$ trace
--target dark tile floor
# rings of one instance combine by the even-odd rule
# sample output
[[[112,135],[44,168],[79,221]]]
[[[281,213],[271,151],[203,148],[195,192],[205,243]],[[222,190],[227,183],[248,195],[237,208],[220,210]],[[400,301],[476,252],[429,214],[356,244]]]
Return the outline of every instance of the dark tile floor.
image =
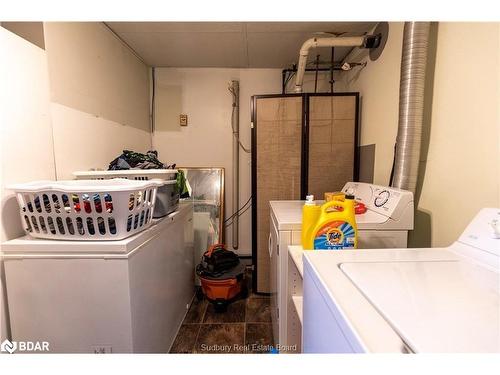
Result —
[[[249,296],[244,299],[238,299],[229,305],[226,312],[220,313],[215,311],[213,305],[205,299],[200,301],[195,297],[169,353],[268,353],[273,342],[273,337],[271,324],[270,301],[269,297],[253,294],[251,288],[251,276],[249,272],[246,280],[249,290]]]

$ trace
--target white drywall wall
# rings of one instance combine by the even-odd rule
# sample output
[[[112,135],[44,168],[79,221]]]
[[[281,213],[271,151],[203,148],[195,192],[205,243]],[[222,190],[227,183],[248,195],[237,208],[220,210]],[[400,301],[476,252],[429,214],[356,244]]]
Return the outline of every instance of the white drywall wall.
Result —
[[[48,58],[52,101],[70,107],[125,125],[137,128],[149,132],[149,78],[148,67],[140,60],[101,22],[44,22],[45,45]]]
[[[498,156],[500,152],[500,140],[499,136],[500,120],[498,115],[500,82],[497,75],[500,69],[499,48],[499,23],[440,23],[438,31],[436,61],[433,90],[432,113],[428,154],[426,159],[422,159],[421,167],[425,167],[419,204],[419,210],[429,215],[431,223],[430,230],[431,243],[436,246],[447,245],[456,240],[467,224],[482,207],[500,207],[499,193],[500,189]],[[474,64],[480,61],[480,66]]]
[[[5,188],[8,184],[25,182],[38,179],[54,179],[55,175],[51,120],[50,115],[49,84],[46,55],[45,51],[14,34],[0,27],[0,49],[10,52],[2,55],[0,62],[0,79],[2,86],[0,93],[1,149],[1,170],[0,243],[24,234],[19,217],[19,210],[14,194]],[[4,339],[7,334],[6,308],[4,291],[3,266],[0,258],[0,340]]]
[[[56,175],[58,179],[73,179],[72,172],[94,168],[107,169],[109,162],[121,153],[123,149],[132,149],[143,153],[151,148],[151,140],[149,110],[149,70],[104,24],[99,22],[69,23],[45,22],[44,26],[45,30],[45,44],[48,60],[51,94],[56,166]]]
[[[23,234],[16,201],[4,188],[6,184],[45,179],[73,179],[72,172],[79,169],[106,168],[109,162],[126,148],[144,152],[151,148],[151,135],[149,131],[149,83],[148,68],[101,23],[45,23],[45,51],[12,33],[0,27],[0,48],[10,52],[0,59],[0,68],[2,87],[0,104],[1,126],[1,216],[0,227],[1,241],[12,239]],[[3,273],[0,261],[0,339],[7,335]]]
[[[500,151],[499,120],[500,23],[450,23],[442,22],[437,27],[437,41],[431,48],[435,49],[435,63],[429,66],[428,76],[434,73],[434,82],[427,91],[424,140],[421,157],[419,183],[417,191],[418,202],[415,229],[410,236],[410,246],[447,246],[455,240],[480,208],[488,206],[500,207],[499,155]],[[349,74],[346,82],[349,90],[361,92],[361,144],[376,144],[374,182],[383,185],[388,184],[393,160],[393,155],[398,123],[399,83],[403,28],[403,23],[390,23],[388,41],[380,58],[374,62],[369,61],[366,68]]]
[[[124,125],[56,103],[51,103],[51,111],[54,134],[54,145],[57,179],[74,179],[73,172],[94,168],[107,169],[110,161],[117,157],[124,149],[145,152],[151,148],[151,142],[150,133],[133,127]]]
[[[228,83],[232,80],[238,80],[240,84],[240,139],[244,146],[250,148],[250,114],[250,101],[252,95],[265,94],[277,94],[281,92],[281,71],[277,69],[233,69],[197,68],[156,68],[157,88],[163,92],[156,101],[157,107],[169,108],[157,117],[154,136],[154,146],[159,152],[160,158],[168,163],[176,163],[180,166],[201,167],[225,167],[225,216],[229,217],[235,209],[231,206],[232,188],[232,164],[231,95],[228,91]],[[250,155],[240,150],[240,205],[244,204],[251,195],[251,174]],[[249,210],[240,219],[240,240],[239,255],[251,255],[251,211]],[[179,113],[188,114],[188,127],[179,127]],[[226,243],[231,243],[231,227],[226,232]]]
[[[376,144],[375,157],[374,184],[387,185],[389,181],[393,158],[394,143],[396,138],[398,121],[399,83],[402,39],[403,23],[390,23],[388,39],[382,54],[377,61],[371,62],[367,55],[367,51],[361,55],[368,64],[365,68],[356,67],[345,76],[345,83],[350,91],[360,91],[360,118],[361,124],[360,145]]]

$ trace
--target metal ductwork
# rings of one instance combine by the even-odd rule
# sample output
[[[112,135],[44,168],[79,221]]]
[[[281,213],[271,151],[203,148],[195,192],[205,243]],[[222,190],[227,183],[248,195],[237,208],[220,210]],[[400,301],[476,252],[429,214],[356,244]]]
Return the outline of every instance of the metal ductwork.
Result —
[[[415,194],[420,158],[420,152],[423,126],[424,94],[430,26],[430,22],[405,22],[404,29],[400,81],[399,112],[399,119],[396,143],[395,160],[392,186],[411,191]]]
[[[300,50],[299,59],[296,76],[295,87],[294,91],[298,93],[302,92],[303,81],[308,57],[310,49],[318,47],[351,47],[372,48],[376,48],[380,43],[381,35],[364,35],[366,36],[352,37],[339,37],[317,38],[312,38],[305,41]]]

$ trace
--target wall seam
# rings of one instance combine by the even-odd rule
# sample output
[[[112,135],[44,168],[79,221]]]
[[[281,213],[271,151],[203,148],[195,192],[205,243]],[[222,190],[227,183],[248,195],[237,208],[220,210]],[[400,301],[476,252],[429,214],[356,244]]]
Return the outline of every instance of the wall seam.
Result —
[[[126,42],[105,22],[102,22],[102,25],[124,46],[142,63],[146,66],[149,67],[149,66],[141,56]]]

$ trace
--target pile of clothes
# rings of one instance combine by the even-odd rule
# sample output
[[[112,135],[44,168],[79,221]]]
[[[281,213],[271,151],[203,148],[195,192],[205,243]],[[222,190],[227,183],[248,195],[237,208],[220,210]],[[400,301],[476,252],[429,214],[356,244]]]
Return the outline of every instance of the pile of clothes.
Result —
[[[123,153],[112,161],[109,165],[108,170],[116,170],[139,169],[175,169],[175,164],[167,165],[163,163],[158,160],[158,152],[155,150],[151,150],[144,154],[132,151],[127,150],[123,150]]]
[[[158,152],[155,150],[151,150],[144,154],[127,150],[123,150],[123,153],[112,161],[109,165],[108,170],[117,170],[140,169],[175,169],[176,164],[171,164],[169,165],[161,162],[158,158]],[[189,191],[183,170],[179,170],[177,174],[177,180],[178,190],[180,193],[180,198],[189,198]]]

